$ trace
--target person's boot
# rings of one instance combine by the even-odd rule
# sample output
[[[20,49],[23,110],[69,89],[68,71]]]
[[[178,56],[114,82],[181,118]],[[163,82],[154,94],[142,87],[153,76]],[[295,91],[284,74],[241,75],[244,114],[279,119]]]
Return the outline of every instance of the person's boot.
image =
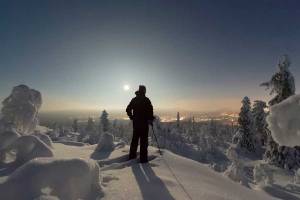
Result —
[[[137,155],[134,155],[130,154],[128,158],[130,160],[138,158],[137,157]]]
[[[140,163],[148,163],[148,159],[147,158],[145,159],[140,159]]]

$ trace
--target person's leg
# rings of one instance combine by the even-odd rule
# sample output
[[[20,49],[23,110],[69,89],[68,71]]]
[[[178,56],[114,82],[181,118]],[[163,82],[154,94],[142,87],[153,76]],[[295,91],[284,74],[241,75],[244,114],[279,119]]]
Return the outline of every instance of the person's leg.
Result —
[[[148,145],[148,133],[149,129],[148,124],[143,124],[141,132],[140,141],[140,161],[141,163],[145,163],[148,162],[148,149],[147,151]]]
[[[138,127],[137,128],[134,122],[133,127],[133,135],[130,147],[129,159],[135,159],[137,156],[137,151],[139,138]]]

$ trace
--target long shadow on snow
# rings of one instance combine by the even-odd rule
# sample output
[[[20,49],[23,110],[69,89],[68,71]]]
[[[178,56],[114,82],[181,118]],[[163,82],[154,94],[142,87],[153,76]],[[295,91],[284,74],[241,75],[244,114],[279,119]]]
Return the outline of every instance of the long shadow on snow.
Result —
[[[116,158],[109,159],[105,159],[101,160],[101,158],[98,162],[99,165],[100,163],[100,166],[113,164],[114,163],[119,163],[128,161],[128,155],[124,155],[120,156]]]
[[[165,200],[175,200],[173,196],[172,196],[163,182],[154,172],[149,164],[137,164],[132,166],[132,170],[135,177],[139,186],[141,192],[144,200],[162,199]]]
[[[91,154],[90,158],[96,160],[100,160],[108,158],[112,152],[113,151],[103,151],[99,152],[95,151]]]
[[[283,187],[279,185],[275,184],[271,185],[273,186],[267,186],[263,188],[265,192],[266,192],[272,196],[283,200],[300,200],[300,198],[289,193],[299,194],[299,188],[294,188],[290,190]]]

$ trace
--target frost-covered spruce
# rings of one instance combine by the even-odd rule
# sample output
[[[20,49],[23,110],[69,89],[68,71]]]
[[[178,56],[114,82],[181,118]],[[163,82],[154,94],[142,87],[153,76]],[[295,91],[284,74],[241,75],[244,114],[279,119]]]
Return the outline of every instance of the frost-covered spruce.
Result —
[[[239,127],[237,132],[233,139],[233,142],[237,144],[237,147],[248,152],[255,152],[255,143],[253,125],[253,117],[251,111],[251,104],[250,100],[247,96],[243,98],[242,102],[242,106],[239,115],[238,121]]]
[[[254,127],[256,137],[261,145],[264,146],[267,142],[268,133],[267,132],[266,114],[264,110],[267,106],[265,102],[263,101],[255,100],[257,101],[254,101],[252,113],[253,113],[253,117]]]
[[[101,129],[101,132],[105,132],[109,131],[110,123],[109,124],[108,114],[106,110],[103,110],[101,115],[100,118],[100,123],[99,127],[100,126],[99,128]]]
[[[272,99],[267,103],[271,106],[277,104],[291,96],[295,94],[295,86],[293,74],[289,71],[289,67],[291,63],[287,55],[284,55],[279,62],[278,66],[278,70],[272,77],[270,81],[261,84],[261,86],[265,86],[269,89],[271,89],[270,95],[275,94],[277,95]],[[267,161],[280,167],[289,169],[296,168],[300,167],[300,161],[297,156],[299,154],[299,148],[294,148],[283,146],[279,147],[277,143],[273,139],[269,134],[268,140],[267,149],[265,153],[265,157]]]
[[[294,78],[290,71],[289,72],[290,61],[287,55],[284,55],[282,59],[279,61],[278,68],[279,70],[272,77],[270,81],[261,84],[261,86],[265,86],[268,88],[267,89],[271,88],[270,95],[271,95],[275,93],[277,95],[267,103],[271,106],[278,103],[282,101],[290,96],[295,94],[295,87]]]
[[[99,138],[95,136],[97,136],[98,135],[96,129],[96,127],[94,119],[90,117],[89,119],[88,117],[88,120],[87,125],[85,129],[85,134],[83,135],[88,135],[89,139],[89,143],[91,144],[95,144],[97,143]]]
[[[231,164],[224,173],[224,175],[228,177],[232,180],[241,184],[245,186],[248,186],[248,181],[244,170],[244,166],[242,162],[236,161],[237,162],[232,162]]]
[[[38,122],[38,112],[41,106],[42,102],[41,92],[32,89],[25,85],[20,85],[15,87],[14,87],[11,93],[2,103],[3,106],[1,111],[2,115],[2,119],[0,120],[1,126],[6,130],[16,129],[20,134],[31,134],[34,130]]]

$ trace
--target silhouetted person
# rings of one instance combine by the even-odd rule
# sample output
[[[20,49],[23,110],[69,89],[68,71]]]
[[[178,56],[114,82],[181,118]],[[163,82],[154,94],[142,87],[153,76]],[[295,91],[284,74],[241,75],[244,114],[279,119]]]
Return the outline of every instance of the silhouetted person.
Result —
[[[127,114],[129,117],[133,122],[133,135],[131,144],[130,148],[129,159],[135,159],[137,155],[137,150],[139,139],[140,141],[140,163],[144,163],[148,162],[148,140],[149,122],[152,126],[153,119],[154,121],[153,112],[153,107],[150,100],[145,96],[146,92],[146,87],[142,85],[140,85],[139,90],[135,92],[136,96],[137,97],[133,98],[129,104],[126,109]]]

